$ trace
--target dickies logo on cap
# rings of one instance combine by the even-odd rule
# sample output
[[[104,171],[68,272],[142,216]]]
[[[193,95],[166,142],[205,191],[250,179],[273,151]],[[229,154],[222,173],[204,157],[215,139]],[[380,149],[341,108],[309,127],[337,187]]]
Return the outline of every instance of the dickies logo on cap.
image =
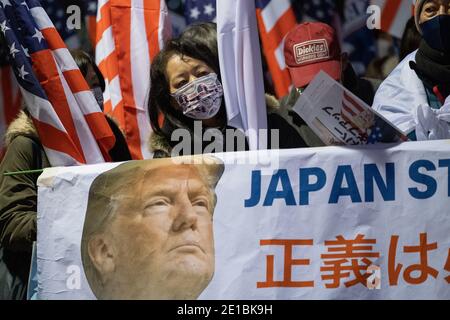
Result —
[[[322,70],[329,74],[334,80],[339,80],[341,76],[341,52],[339,42],[337,38],[336,33],[332,27],[326,24],[317,22],[306,22],[298,25],[288,33],[285,39],[284,50],[285,60],[295,87],[300,88],[307,86],[318,73]]]
[[[323,39],[308,41],[301,43],[297,44],[293,47],[296,63],[300,65],[301,64],[308,63],[319,60],[324,59],[331,59],[328,47],[327,40]]]

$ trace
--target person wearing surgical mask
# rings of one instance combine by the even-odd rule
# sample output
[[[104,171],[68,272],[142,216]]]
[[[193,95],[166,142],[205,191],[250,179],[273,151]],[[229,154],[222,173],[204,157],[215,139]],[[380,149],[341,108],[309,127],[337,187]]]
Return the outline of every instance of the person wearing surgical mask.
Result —
[[[213,142],[222,146],[221,150],[213,152],[228,151],[243,151],[248,150],[248,143],[243,132],[228,126],[226,109],[223,94],[217,50],[217,38],[216,25],[212,23],[203,23],[191,26],[183,32],[180,37],[170,40],[155,58],[151,67],[151,86],[149,98],[149,108],[150,120],[153,130],[150,140],[150,151],[154,153],[154,158],[209,152],[206,148]],[[291,148],[304,147],[305,143],[297,132],[280,116],[274,113],[268,112],[267,116],[269,129],[279,129],[279,148]],[[174,153],[175,146],[180,143],[179,136],[176,140],[177,129],[184,129],[184,132],[189,132],[192,145],[189,152],[185,149],[178,153]],[[273,97],[266,96],[267,108],[279,106],[277,100]],[[220,132],[220,137],[214,136],[212,141],[205,138],[207,130],[216,129],[215,133]],[[228,141],[227,129],[234,130],[233,144]],[[195,127],[200,127],[202,136],[198,137]],[[271,146],[270,131],[268,137],[268,145]],[[201,149],[195,144],[200,141]]]
[[[450,0],[417,0],[415,6],[415,24],[422,38],[418,49],[407,56],[382,84],[376,94],[373,107],[403,131],[412,140],[433,140],[450,138],[450,5]]]

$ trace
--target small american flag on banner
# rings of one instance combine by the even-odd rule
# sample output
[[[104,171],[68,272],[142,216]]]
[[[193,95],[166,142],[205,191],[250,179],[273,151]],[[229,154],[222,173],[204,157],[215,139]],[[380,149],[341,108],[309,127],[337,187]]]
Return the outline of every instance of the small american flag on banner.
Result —
[[[382,11],[381,12],[381,30],[382,30],[398,38],[401,38],[405,29],[406,24],[409,18],[411,18],[413,14],[413,10],[415,2],[414,0],[372,0],[372,4],[380,7]]]
[[[367,127],[366,120],[369,122],[374,119],[366,119],[364,118],[366,111],[362,104],[351,97],[348,93],[344,91],[344,95],[343,96],[341,114],[343,119],[347,122],[352,125],[352,127],[357,129],[362,136],[366,136],[366,132],[361,129],[362,128]]]
[[[104,111],[113,115],[118,121],[125,134],[132,157],[137,160],[150,158],[151,154],[147,148],[147,141],[151,132],[147,104],[148,94],[150,87],[150,66],[153,59],[162,47],[165,41],[171,34],[171,28],[167,8],[164,0],[99,0],[98,5],[96,39],[96,62],[105,78],[106,88],[104,95],[105,106]]]
[[[272,79],[277,97],[281,98],[289,93],[289,90],[292,83],[285,61],[283,50],[284,46],[284,38],[289,31],[294,28],[297,23],[293,9],[289,0],[256,0],[256,11],[260,35],[264,52]]]
[[[342,119],[352,127],[349,131],[357,130],[359,136],[358,138],[361,142],[369,144],[374,144],[378,142],[385,142],[383,143],[401,141],[407,141],[408,139],[403,133],[376,112],[357,97],[352,97],[351,93],[344,90],[341,112]]]
[[[115,138],[89,87],[57,31],[45,11],[37,0],[1,0],[0,17],[0,27],[5,37],[9,50],[12,67],[31,116],[49,160],[52,166],[61,166],[103,162],[110,159],[108,152],[115,143]]]

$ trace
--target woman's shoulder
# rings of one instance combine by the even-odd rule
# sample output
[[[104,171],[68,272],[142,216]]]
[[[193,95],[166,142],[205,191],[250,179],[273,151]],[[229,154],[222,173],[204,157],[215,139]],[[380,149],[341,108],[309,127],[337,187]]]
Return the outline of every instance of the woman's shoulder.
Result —
[[[12,121],[7,130],[4,139],[5,147],[8,147],[13,141],[17,140],[17,144],[31,143],[30,140],[39,141],[39,137],[36,129],[30,117],[23,111],[21,111],[16,118]]]

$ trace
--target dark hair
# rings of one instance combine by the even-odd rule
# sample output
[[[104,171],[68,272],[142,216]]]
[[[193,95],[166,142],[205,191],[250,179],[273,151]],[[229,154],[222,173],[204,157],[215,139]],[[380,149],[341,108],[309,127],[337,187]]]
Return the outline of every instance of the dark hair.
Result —
[[[150,74],[151,80],[151,86],[148,105],[149,111],[150,121],[153,131],[166,137],[170,141],[171,132],[173,128],[182,127],[193,128],[193,120],[185,116],[180,112],[171,107],[170,87],[166,71],[167,64],[170,58],[175,55],[187,56],[205,62],[218,76],[220,81],[220,71],[217,44],[217,36],[216,25],[213,23],[202,23],[189,26],[179,37],[168,41],[163,49],[159,53],[152,62]],[[159,115],[161,112],[164,116],[164,125],[159,124]]]
[[[180,36],[181,39],[183,39],[194,42],[198,45],[205,46],[210,49],[212,54],[218,59],[218,53],[217,30],[217,25],[212,22],[206,22],[204,23],[198,23],[192,24],[185,29]]]
[[[419,48],[420,42],[422,37],[418,31],[415,22],[415,18],[413,17],[408,20],[401,40],[399,57],[401,61],[409,54]]]
[[[96,65],[94,61],[89,54],[82,50],[76,49],[71,49],[70,52],[79,68],[83,76],[86,77],[88,72],[88,70],[89,64],[93,69],[98,78],[102,91],[106,90],[105,89],[105,81],[103,76],[97,65]]]

